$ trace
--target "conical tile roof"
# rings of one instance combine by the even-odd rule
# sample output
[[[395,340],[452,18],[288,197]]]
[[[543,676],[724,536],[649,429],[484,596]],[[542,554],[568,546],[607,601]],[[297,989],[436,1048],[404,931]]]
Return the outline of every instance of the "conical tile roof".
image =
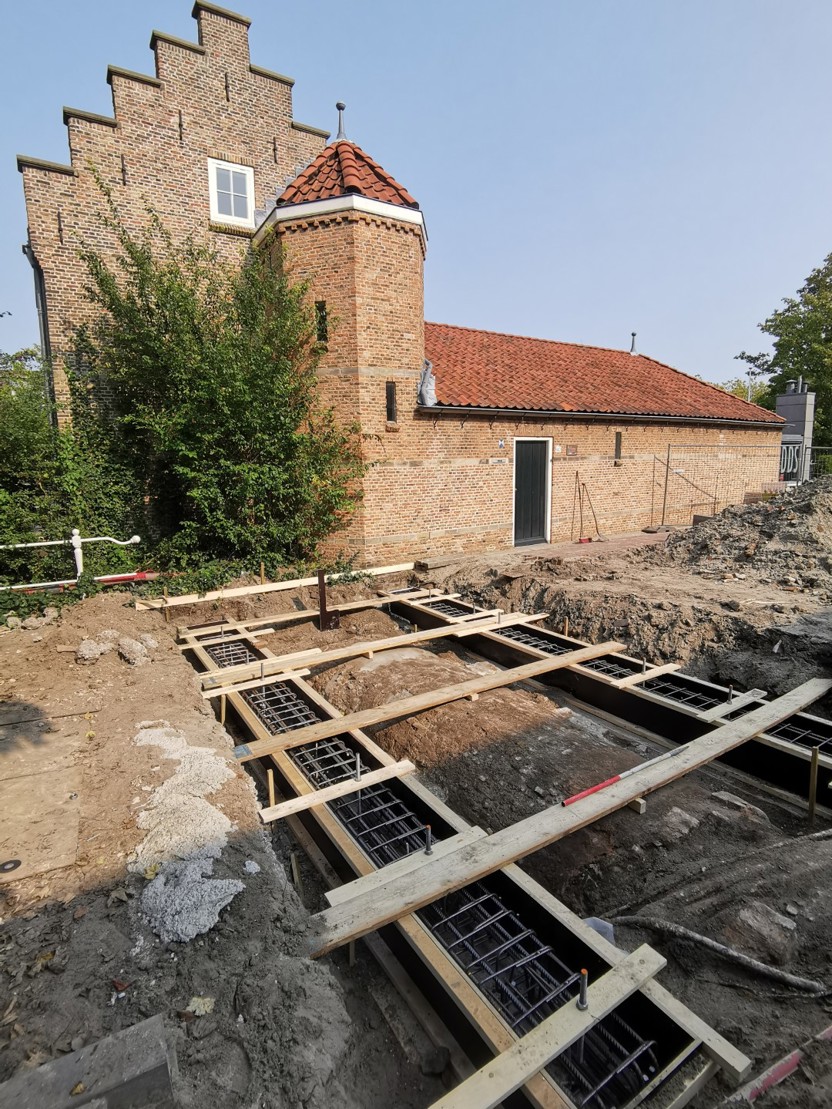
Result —
[[[353,194],[417,210],[420,206],[407,191],[361,148],[347,140],[340,140],[326,147],[306,169],[286,188],[277,201],[278,206],[328,199]]]

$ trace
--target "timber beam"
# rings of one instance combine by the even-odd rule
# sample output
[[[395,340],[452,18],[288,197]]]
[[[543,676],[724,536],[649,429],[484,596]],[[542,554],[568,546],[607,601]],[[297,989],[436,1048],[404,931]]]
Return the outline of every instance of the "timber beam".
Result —
[[[415,771],[416,767],[410,760],[402,760],[378,769],[362,773],[360,777],[348,779],[260,810],[260,816],[264,823],[284,818],[317,805],[325,804],[342,797],[393,778],[400,778]]]
[[[439,706],[522,681],[532,679],[555,670],[609,653],[622,645],[614,642],[607,642],[598,645],[501,671],[425,693],[396,700],[384,705],[315,724],[263,740],[240,745],[233,750],[238,761],[242,762],[335,736],[347,730],[382,723],[423,712]]]
[[[351,644],[324,652],[316,648],[314,652],[304,652],[271,658],[265,665],[263,676],[267,676],[276,670],[290,669],[294,666],[312,665],[316,667],[364,656],[371,657],[376,653],[388,650],[414,646],[444,638],[465,638],[485,631],[527,623],[532,619],[544,619],[547,614],[542,613],[533,618],[521,613],[510,613],[497,620],[491,613],[476,614],[481,623],[469,619],[463,626],[455,624],[413,633],[404,633],[382,639]],[[204,686],[211,688],[209,683],[221,681],[225,684],[261,675],[261,661],[211,671],[201,674],[200,678]],[[211,645],[224,641],[215,639],[198,645]],[[317,655],[312,662],[303,662],[313,653]]]
[[[643,945],[588,987],[583,1008],[577,998],[563,1005],[509,1048],[432,1105],[430,1109],[495,1109],[510,1095],[522,1087],[526,1081],[549,1064],[630,996],[641,988],[666,966],[666,959],[647,945]]]

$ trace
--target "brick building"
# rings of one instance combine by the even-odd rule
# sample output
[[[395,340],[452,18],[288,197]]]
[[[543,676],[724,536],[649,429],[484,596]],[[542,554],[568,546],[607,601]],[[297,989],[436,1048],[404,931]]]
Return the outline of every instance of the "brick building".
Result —
[[[33,264],[44,345],[57,367],[86,311],[78,239],[114,249],[98,219],[102,199],[91,166],[110,188],[129,225],[143,226],[148,201],[176,237],[208,235],[224,257],[267,248],[293,277],[309,279],[325,351],[318,388],[344,421],[359,420],[368,462],[363,505],[347,529],[332,538],[332,550],[350,550],[367,566],[451,551],[472,551],[622,532],[663,523],[689,523],[695,513],[708,514],[778,480],[781,419],[768,412],[643,355],[424,323],[423,266],[427,242],[422,212],[408,191],[342,133],[330,146],[327,133],[292,120],[291,79],[250,64],[247,18],[197,0],[198,44],[154,32],[155,77],[109,68],[114,106],[112,119],[64,108],[71,158],[66,166],[20,157],[29,221],[28,256]],[[55,369],[56,398],[65,397],[65,378]]]

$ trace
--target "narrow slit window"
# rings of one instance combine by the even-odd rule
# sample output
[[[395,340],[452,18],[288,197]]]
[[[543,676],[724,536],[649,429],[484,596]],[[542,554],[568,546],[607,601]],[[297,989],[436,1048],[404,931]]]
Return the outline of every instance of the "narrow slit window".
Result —
[[[622,456],[622,432],[615,432],[614,451],[614,460],[620,460]]]
[[[318,343],[325,344],[328,342],[328,327],[327,308],[325,300],[320,300],[315,302],[316,335]]]
[[[386,384],[386,419],[388,423],[397,423],[397,410],[396,383],[389,380]]]

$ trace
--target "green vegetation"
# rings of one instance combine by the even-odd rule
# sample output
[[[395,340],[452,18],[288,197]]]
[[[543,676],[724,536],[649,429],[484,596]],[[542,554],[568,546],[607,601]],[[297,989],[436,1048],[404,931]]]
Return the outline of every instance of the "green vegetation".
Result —
[[[729,393],[744,400],[748,400],[763,407],[773,408],[773,402],[769,405],[769,385],[765,382],[752,379],[751,384],[750,396],[749,398],[748,378],[736,377],[719,384],[720,388]]]
[[[142,547],[85,546],[85,562],[93,574],[135,568],[137,556],[145,566],[171,572],[170,592],[212,588],[264,562],[270,576],[290,576],[289,567],[306,568],[315,560],[319,543],[347,520],[357,503],[362,464],[357,428],[341,429],[316,397],[315,383],[319,349],[304,286],[292,286],[263,250],[230,265],[194,241],[177,247],[153,213],[143,233],[128,233],[108,195],[105,221],[121,247],[115,264],[90,249],[81,251],[89,273],[88,296],[98,309],[95,323],[79,331],[73,365],[68,368],[73,422],[57,431],[46,391],[47,371],[33,350],[0,359],[0,543],[64,537],[77,525],[84,535],[142,536]],[[0,582],[72,577],[69,548],[47,548],[32,552],[0,552]]]
[[[786,381],[802,376],[817,394],[814,440],[817,445],[832,444],[832,253],[819,268],[813,270],[795,297],[784,298],[783,307],[774,311],[759,327],[763,333],[772,337],[774,350],[770,353],[749,354],[745,351],[736,357],[748,364],[752,371],[769,377],[764,402],[766,407],[773,408],[776,395],[785,391]]]

